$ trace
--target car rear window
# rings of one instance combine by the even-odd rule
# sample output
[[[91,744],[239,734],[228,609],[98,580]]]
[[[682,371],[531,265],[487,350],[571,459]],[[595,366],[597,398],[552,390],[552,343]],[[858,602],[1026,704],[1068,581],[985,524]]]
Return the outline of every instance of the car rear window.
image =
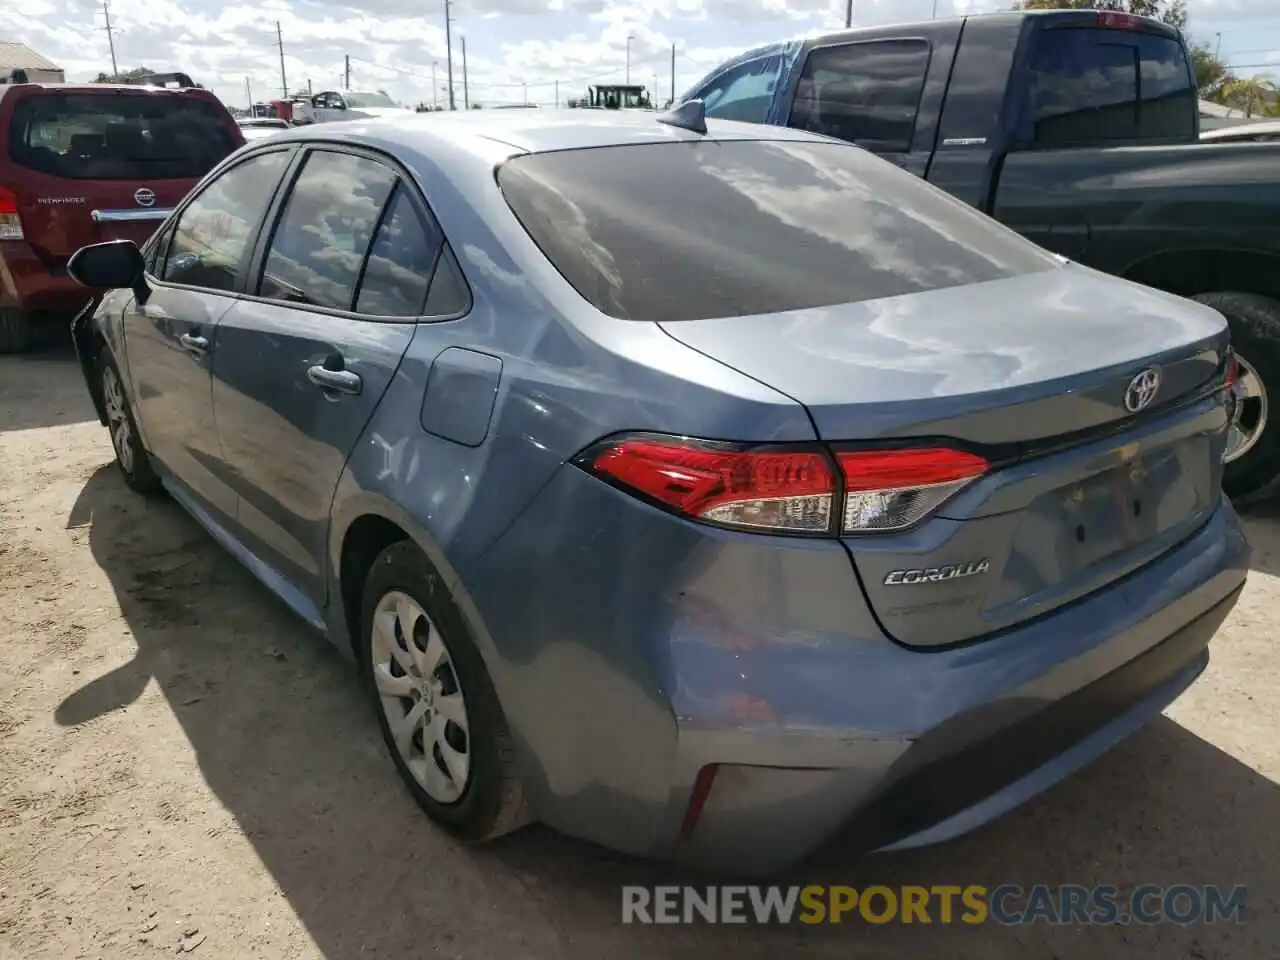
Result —
[[[731,141],[703,140],[617,146],[525,155],[502,164],[497,179],[510,208],[546,256],[583,297],[608,316],[631,320],[672,321],[772,313],[882,298],[992,280],[1048,269],[1060,262],[1041,249],[941,191],[852,145],[783,140]]]
[[[1038,35],[1032,57],[1027,88],[1028,104],[1018,136],[1022,142],[1048,148],[1075,147],[1114,143],[1193,139],[1196,134],[1198,91],[1185,51],[1179,39],[1131,30],[1068,27],[1045,30]]]
[[[214,104],[201,99],[173,94],[125,93],[48,93],[22,97],[15,105],[9,129],[9,155],[13,163],[63,178],[113,180],[199,179],[238,146],[231,132],[231,123]]]

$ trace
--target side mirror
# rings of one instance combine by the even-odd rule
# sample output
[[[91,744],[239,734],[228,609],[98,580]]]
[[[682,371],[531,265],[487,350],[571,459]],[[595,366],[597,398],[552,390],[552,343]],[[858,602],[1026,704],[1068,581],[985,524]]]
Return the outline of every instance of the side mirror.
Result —
[[[140,302],[145,302],[149,293],[144,277],[145,266],[141,251],[131,240],[116,240],[83,247],[72,256],[67,265],[68,274],[80,284],[92,290],[103,291],[119,289],[132,289]]]

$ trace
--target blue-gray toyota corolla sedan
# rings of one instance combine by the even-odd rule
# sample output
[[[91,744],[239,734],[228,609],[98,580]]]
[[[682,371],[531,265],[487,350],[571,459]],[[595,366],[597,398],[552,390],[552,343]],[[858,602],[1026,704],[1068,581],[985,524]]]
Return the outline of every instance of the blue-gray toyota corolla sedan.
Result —
[[[125,481],[140,492],[166,491],[291,608],[354,657],[396,768],[427,814],[460,837],[488,839],[534,819],[617,849],[761,873],[790,864],[838,832],[864,851],[932,843],[973,828],[1048,787],[1157,714],[1195,679],[1246,578],[1248,546],[1219,485],[1235,375],[1224,319],[1210,308],[1089,271],[1047,253],[929,185],[857,148],[793,130],[701,121],[695,105],[678,114],[524,111],[332,123],[285,132],[242,148],[212,172],[141,249],[123,241],[81,249],[69,270],[102,297],[74,324],[78,352]]]

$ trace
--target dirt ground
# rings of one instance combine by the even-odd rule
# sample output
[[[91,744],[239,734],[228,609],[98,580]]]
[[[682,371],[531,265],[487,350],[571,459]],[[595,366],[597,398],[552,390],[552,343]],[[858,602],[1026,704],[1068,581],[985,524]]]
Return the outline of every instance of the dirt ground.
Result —
[[[921,851],[854,860],[835,845],[790,878],[799,883],[889,884],[1247,884],[1250,909],[1246,925],[1125,927],[869,926],[857,921],[833,928],[623,927],[618,886],[672,879],[668,868],[616,856],[536,827],[479,850],[461,847],[428,824],[402,790],[345,661],[314,637],[173,504],[145,502],[128,492],[110,464],[111,451],[67,348],[0,360],[0,960],[146,957],[183,950],[209,958],[475,958],[481,960],[736,958],[1160,958],[1280,959],[1280,509],[1246,520],[1257,555],[1244,599],[1219,635],[1208,673],[1158,721],[1039,801],[960,841]]]

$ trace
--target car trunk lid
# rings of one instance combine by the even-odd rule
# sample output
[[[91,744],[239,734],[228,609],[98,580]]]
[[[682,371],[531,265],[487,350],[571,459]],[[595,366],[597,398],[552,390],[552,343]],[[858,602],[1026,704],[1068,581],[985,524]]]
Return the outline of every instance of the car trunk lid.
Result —
[[[1227,413],[1213,386],[1227,349],[1227,328],[1219,314],[1198,305],[1069,264],[1049,271],[940,291],[775,315],[663,323],[663,328],[676,339],[789,395],[807,408],[820,438],[839,450],[890,447],[958,448],[986,457],[992,467],[922,521],[898,532],[844,534],[868,600],[888,633],[905,644],[927,646],[964,641],[1015,625],[1113,582],[1162,552],[1203,522],[1218,502]],[[1156,381],[1152,396],[1135,386],[1144,375]]]

